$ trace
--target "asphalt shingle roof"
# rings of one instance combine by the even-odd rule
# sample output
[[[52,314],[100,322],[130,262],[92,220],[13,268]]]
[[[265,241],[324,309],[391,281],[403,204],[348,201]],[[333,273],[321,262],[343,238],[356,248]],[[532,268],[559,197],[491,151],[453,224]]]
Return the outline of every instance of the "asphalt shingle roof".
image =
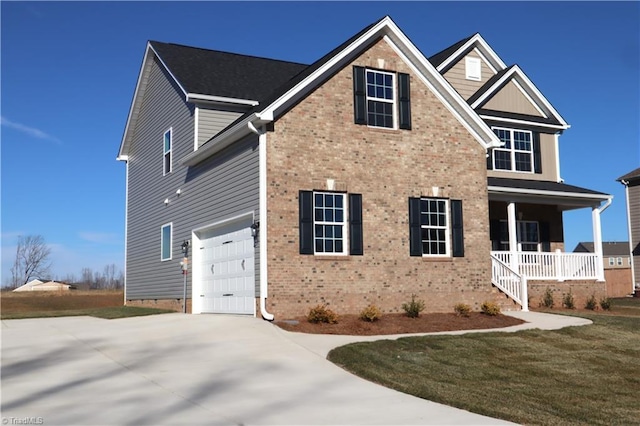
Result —
[[[466,38],[435,54],[428,58],[429,62],[436,68],[447,59],[468,41],[472,38],[475,34]]]
[[[607,196],[608,194],[567,184],[550,181],[529,180],[505,178],[489,177],[488,180],[488,185],[493,186],[509,188],[527,189],[557,192],[576,193],[594,195],[602,195]]]
[[[638,168],[616,179],[617,181],[621,181],[623,180],[627,181],[640,179],[640,168]]]
[[[150,41],[151,45],[176,79],[187,92],[206,95],[259,101],[271,95],[274,89],[280,86],[309,66],[303,64],[212,50],[156,41]]]
[[[629,242],[602,242],[603,256],[629,256]],[[573,252],[578,253],[594,253],[594,242],[579,242]]]

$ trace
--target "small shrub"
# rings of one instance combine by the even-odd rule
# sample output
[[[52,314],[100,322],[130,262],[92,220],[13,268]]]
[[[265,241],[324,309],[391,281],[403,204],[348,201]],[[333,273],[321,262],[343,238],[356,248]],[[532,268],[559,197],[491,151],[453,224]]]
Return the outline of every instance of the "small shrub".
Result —
[[[468,305],[463,303],[459,303],[454,306],[454,310],[457,315],[460,316],[469,317],[470,311],[471,313],[471,307]]]
[[[611,308],[611,300],[612,299],[604,297],[606,298],[601,298],[600,303],[600,307],[604,310],[610,310]]]
[[[413,294],[410,303],[403,303],[402,308],[405,312],[407,316],[411,318],[415,318],[419,317],[421,312],[425,309],[425,305],[424,301],[420,299],[416,300],[416,296],[417,295]]]
[[[563,299],[563,306],[568,309],[575,309],[575,300],[573,294],[571,292],[564,294]]]
[[[596,310],[597,308],[597,302],[594,294],[592,294],[587,300],[585,306],[586,309],[592,310]]]
[[[380,319],[382,315],[381,311],[376,305],[370,304],[360,312],[360,319],[364,321],[370,322],[374,322]]]
[[[500,314],[500,308],[497,303],[489,301],[485,301],[481,306],[481,309],[482,313],[492,316],[496,316],[496,315]]]
[[[542,307],[549,308],[553,308],[554,304],[553,294],[550,288],[548,287],[547,287],[540,303],[541,308]]]
[[[338,316],[335,312],[328,308],[324,305],[318,305],[312,308],[311,308],[307,316],[308,321],[312,323],[321,323],[334,324],[338,322]]]

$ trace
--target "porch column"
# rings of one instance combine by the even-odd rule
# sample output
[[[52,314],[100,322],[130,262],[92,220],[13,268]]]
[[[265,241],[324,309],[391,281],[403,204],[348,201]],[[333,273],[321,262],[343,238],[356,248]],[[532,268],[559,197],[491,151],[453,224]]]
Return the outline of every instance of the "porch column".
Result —
[[[594,252],[596,255],[596,272],[598,281],[604,281],[603,256],[602,249],[602,245],[601,222],[600,217],[601,209],[598,207],[593,207],[592,210],[593,237],[594,241]]]
[[[511,202],[507,204],[508,223],[509,245],[509,249],[511,261],[511,268],[515,271],[519,272],[518,261],[518,247],[517,242],[516,219],[516,207],[515,203]]]

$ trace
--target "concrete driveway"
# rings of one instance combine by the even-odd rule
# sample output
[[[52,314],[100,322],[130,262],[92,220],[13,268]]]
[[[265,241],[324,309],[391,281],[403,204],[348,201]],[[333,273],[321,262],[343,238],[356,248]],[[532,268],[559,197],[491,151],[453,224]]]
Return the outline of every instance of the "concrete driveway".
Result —
[[[111,425],[226,424],[243,425],[276,424],[280,425],[411,424],[506,424],[500,421],[403,394],[357,378],[327,361],[324,356],[328,347],[343,343],[324,336],[306,341],[303,335],[286,332],[263,320],[238,316],[168,314],[115,320],[106,320],[89,317],[13,320],[2,322],[2,424],[24,424],[27,419],[33,424],[56,425]]]

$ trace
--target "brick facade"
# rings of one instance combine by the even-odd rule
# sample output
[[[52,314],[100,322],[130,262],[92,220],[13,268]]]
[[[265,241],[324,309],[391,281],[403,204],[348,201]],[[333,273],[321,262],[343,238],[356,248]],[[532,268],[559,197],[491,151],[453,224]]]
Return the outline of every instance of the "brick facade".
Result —
[[[182,299],[130,299],[125,302],[125,306],[135,306],[152,308],[172,310],[178,312],[183,312],[183,304]],[[191,299],[187,299],[187,313],[191,313]]]
[[[490,282],[491,274],[485,151],[464,127],[384,41],[380,40],[349,65],[343,68],[275,122],[273,130],[267,134],[268,279],[270,283],[266,309],[280,318],[306,314],[311,306],[326,304],[338,313],[356,313],[372,302],[386,312],[398,312],[413,293],[425,300],[427,311],[451,312],[456,303],[465,302],[477,309],[485,300],[496,300],[497,295]],[[326,190],[327,179],[335,179],[337,190],[362,194],[364,246],[364,256],[319,256],[299,254],[298,190]],[[439,196],[463,200],[465,257],[434,260],[409,256],[408,197],[432,196],[432,187],[439,187]],[[411,77],[411,110],[412,130],[377,129],[354,124],[352,65],[409,73]]]

